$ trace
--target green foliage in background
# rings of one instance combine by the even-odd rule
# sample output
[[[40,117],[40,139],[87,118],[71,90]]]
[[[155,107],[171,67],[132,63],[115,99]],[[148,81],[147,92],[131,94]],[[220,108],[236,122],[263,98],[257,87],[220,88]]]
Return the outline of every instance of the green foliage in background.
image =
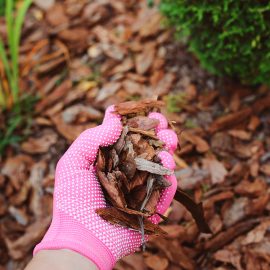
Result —
[[[177,94],[170,94],[165,97],[166,106],[166,110],[171,113],[181,112],[183,106],[186,105],[187,102],[186,97],[186,93],[182,92],[181,92]]]
[[[19,48],[22,28],[26,13],[32,2],[32,0],[27,0],[21,1],[16,13],[14,15],[15,0],[8,0],[3,3],[1,0],[0,5],[0,13],[3,6],[5,11],[4,12],[7,30],[7,40],[6,45],[0,37],[0,59],[1,63],[0,94],[0,114],[2,114],[1,120],[3,120],[5,124],[1,123],[0,132],[0,154],[2,153],[7,145],[16,143],[23,137],[16,135],[16,130],[19,128],[23,128],[24,132],[26,130],[30,120],[29,116],[33,112],[32,108],[34,103],[35,97],[30,97],[20,92],[19,85]]]
[[[240,79],[244,83],[254,84],[265,83],[270,85],[270,1],[260,0],[226,0],[214,1],[210,0],[200,1],[176,0],[161,0],[160,8],[162,13],[167,16],[169,24],[175,27],[177,34],[182,40],[186,40],[190,50],[199,58],[203,67],[214,74],[223,76],[228,75],[232,77]]]
[[[14,146],[25,139],[29,135],[31,130],[30,130],[32,122],[33,110],[35,104],[37,100],[37,96],[24,96],[20,101],[21,106],[21,110],[19,112],[13,108],[9,111],[5,112],[5,123],[4,128],[0,128],[0,157],[4,152],[5,148],[9,145],[13,145]]]
[[[14,104],[18,106],[19,102],[19,64],[18,60],[19,56],[19,46],[21,35],[22,26],[24,21],[25,16],[28,9],[32,2],[32,0],[25,0],[17,11],[16,16],[13,16],[14,0],[9,0],[5,2],[5,16],[7,29],[8,41],[8,50],[6,50],[5,45],[2,39],[0,39],[0,54],[1,64],[3,65],[6,77],[8,81],[8,89],[4,89],[7,87],[1,81],[0,88],[0,106],[5,109],[8,105],[11,99],[11,104]]]

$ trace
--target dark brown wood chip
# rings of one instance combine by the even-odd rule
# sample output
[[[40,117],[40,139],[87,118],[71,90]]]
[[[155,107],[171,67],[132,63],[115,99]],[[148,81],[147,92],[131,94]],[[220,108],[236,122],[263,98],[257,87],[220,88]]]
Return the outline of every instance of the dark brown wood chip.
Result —
[[[140,225],[138,221],[138,215],[128,214],[113,207],[109,207],[111,208],[104,208],[96,209],[96,213],[102,217],[104,219],[112,224],[114,224],[124,226],[139,231],[141,230]],[[150,221],[147,219],[143,219],[144,229],[145,233],[149,235],[166,235],[166,232],[159,227],[159,226],[154,224]]]
[[[188,196],[185,192],[178,188],[175,195],[174,199],[184,205],[191,214],[195,221],[200,231],[200,232],[207,233],[212,233],[212,232],[205,219],[202,205],[201,201],[198,205],[196,202],[194,202],[192,198]]]

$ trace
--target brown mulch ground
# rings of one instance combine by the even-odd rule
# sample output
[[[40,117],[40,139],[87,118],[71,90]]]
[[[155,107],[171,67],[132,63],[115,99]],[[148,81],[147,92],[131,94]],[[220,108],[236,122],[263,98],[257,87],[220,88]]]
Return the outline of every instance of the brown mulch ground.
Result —
[[[149,242],[145,253],[139,253],[123,258],[114,269],[141,270],[146,269],[165,270],[186,269],[246,270],[269,269],[270,257],[270,196],[269,192],[270,174],[270,92],[264,87],[250,88],[227,82],[219,82],[201,70],[197,61],[187,51],[173,40],[173,33],[166,29],[156,8],[148,8],[145,1],[106,1],[67,0],[58,2],[46,11],[34,5],[28,14],[23,33],[20,62],[22,67],[21,88],[40,96],[32,126],[32,135],[16,148],[7,148],[5,156],[1,160],[0,193],[0,269],[22,269],[31,258],[33,247],[39,242],[50,223],[51,215],[55,165],[70,143],[85,129],[101,123],[104,110],[108,105],[124,101],[158,96],[167,103],[166,117],[172,120],[181,140],[181,148],[174,154],[177,165],[176,174],[179,186],[193,196],[197,202],[203,201],[206,217],[214,235],[200,234],[189,213],[175,201],[166,214],[171,219],[161,227],[169,233],[165,238],[154,238]],[[4,27],[0,27],[0,32],[4,35]]]

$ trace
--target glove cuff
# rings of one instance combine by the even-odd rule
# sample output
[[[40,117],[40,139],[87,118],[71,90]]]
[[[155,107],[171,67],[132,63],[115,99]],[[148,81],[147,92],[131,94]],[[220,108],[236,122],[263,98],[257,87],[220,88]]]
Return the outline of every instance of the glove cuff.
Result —
[[[33,253],[34,255],[41,250],[69,249],[74,251],[86,257],[94,263],[101,270],[111,270],[114,266],[116,261],[109,249],[84,226],[73,218],[69,216],[60,210],[55,210],[54,208],[54,213],[52,222],[47,232],[42,240],[35,248]]]

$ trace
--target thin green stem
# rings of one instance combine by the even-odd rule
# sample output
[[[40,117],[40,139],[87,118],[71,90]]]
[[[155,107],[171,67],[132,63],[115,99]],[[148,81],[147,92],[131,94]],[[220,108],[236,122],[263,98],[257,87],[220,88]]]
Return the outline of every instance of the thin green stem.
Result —
[[[7,103],[6,98],[3,87],[2,86],[1,82],[0,81],[0,111],[1,113],[1,108],[5,109]]]
[[[11,59],[12,67],[11,69],[10,67],[10,77],[8,78],[11,91],[14,102],[17,102],[18,96],[17,98],[16,91],[16,82],[14,68],[14,64],[16,61],[16,56],[14,48],[15,42],[14,44],[13,23],[13,13],[14,1],[12,0],[8,0],[6,1],[5,14],[7,29],[8,41],[8,45]]]
[[[32,2],[32,0],[25,0],[22,5],[19,9],[14,23],[14,31],[13,33],[14,37],[12,49],[12,62],[15,84],[15,94],[16,100],[18,100],[19,88],[19,82],[18,78],[19,72],[19,65],[18,61],[19,57],[19,47],[21,35],[22,28],[24,20],[26,13]]]

